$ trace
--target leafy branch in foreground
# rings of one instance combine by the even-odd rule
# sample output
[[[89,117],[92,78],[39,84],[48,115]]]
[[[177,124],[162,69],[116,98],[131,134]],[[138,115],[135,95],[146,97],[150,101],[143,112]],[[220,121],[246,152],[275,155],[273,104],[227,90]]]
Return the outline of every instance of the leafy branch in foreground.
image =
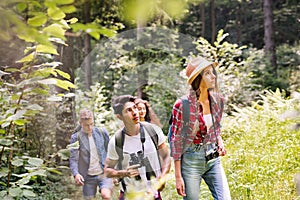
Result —
[[[26,125],[38,114],[44,111],[44,102],[58,101],[62,99],[63,95],[59,94],[51,94],[51,89],[55,86],[68,90],[75,87],[70,81],[70,75],[56,68],[62,63],[53,61],[55,55],[58,55],[57,49],[57,45],[65,45],[66,39],[64,35],[70,23],[76,22],[76,19],[65,20],[66,14],[76,10],[73,5],[73,0],[50,1],[23,1],[5,1],[1,3],[0,8],[3,21],[0,22],[0,26],[4,31],[0,36],[0,40],[8,42],[13,42],[13,36],[23,41],[26,46],[24,49],[24,56],[18,60],[14,66],[1,66],[0,83],[1,87],[0,102],[1,113],[0,122],[0,167],[1,165],[0,178],[1,188],[0,197],[6,197],[19,198],[23,196],[29,198],[36,196],[31,185],[39,176],[46,176],[48,172],[60,173],[50,166],[52,165],[42,159],[24,152],[24,148],[26,132]]]

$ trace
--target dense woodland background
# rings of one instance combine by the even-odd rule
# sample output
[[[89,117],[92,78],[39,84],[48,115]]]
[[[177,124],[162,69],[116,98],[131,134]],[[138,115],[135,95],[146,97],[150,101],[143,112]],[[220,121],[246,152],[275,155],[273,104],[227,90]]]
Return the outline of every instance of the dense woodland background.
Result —
[[[298,199],[293,175],[300,172],[300,129],[300,78],[299,10],[300,5],[297,0],[162,0],[136,1],[132,0],[0,0],[0,7],[0,155],[0,197],[6,199],[79,199],[81,190],[75,187],[68,167],[69,139],[77,123],[77,114],[80,108],[87,107],[94,111],[96,125],[106,127],[112,135],[121,124],[112,114],[111,103],[114,96],[122,94],[131,94],[148,100],[164,125],[163,131],[167,134],[168,122],[174,100],[188,92],[184,69],[190,56],[201,55],[215,61],[219,62],[220,88],[226,99],[226,106],[223,123],[223,135],[228,153],[222,161],[225,168],[233,199],[276,199],[285,200]],[[180,199],[176,192],[173,173],[169,174],[167,187],[163,194],[166,199]],[[212,199],[204,184],[201,199]]]

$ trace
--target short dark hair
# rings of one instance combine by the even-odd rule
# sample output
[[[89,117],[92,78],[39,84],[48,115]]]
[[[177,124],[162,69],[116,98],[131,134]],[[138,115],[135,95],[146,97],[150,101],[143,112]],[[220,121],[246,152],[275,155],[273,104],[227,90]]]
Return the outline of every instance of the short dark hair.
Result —
[[[117,97],[114,100],[113,105],[114,113],[117,114],[121,114],[122,116],[122,111],[124,107],[124,105],[128,102],[133,102],[134,104],[136,97],[129,95],[122,95]]]

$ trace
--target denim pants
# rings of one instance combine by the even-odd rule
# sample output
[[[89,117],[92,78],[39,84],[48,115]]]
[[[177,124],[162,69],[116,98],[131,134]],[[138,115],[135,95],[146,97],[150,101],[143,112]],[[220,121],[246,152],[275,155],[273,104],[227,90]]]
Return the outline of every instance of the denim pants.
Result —
[[[112,179],[108,178],[105,177],[104,174],[100,175],[93,176],[87,175],[85,178],[85,179],[83,187],[83,193],[84,199],[90,199],[94,198],[97,192],[97,187],[99,187],[99,193],[102,188],[106,188],[111,189],[112,187]]]
[[[181,162],[181,170],[182,176],[184,180],[186,197],[182,198],[185,200],[199,200],[200,186],[203,178],[210,190],[214,199],[217,200],[231,200],[230,193],[227,181],[223,168],[220,161],[220,157],[214,159],[207,162],[205,158],[205,153],[204,146],[191,145],[183,155]]]

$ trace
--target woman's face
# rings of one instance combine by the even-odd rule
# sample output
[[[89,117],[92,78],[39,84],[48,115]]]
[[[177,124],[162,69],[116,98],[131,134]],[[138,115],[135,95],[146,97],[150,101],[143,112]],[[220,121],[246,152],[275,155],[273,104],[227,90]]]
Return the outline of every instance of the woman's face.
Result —
[[[140,118],[145,118],[146,114],[146,107],[144,103],[138,103],[137,106],[139,113]]]
[[[206,67],[203,71],[202,79],[200,84],[200,88],[207,89],[212,89],[216,87],[216,75],[214,74],[214,70],[212,66],[207,66],[209,67]]]

